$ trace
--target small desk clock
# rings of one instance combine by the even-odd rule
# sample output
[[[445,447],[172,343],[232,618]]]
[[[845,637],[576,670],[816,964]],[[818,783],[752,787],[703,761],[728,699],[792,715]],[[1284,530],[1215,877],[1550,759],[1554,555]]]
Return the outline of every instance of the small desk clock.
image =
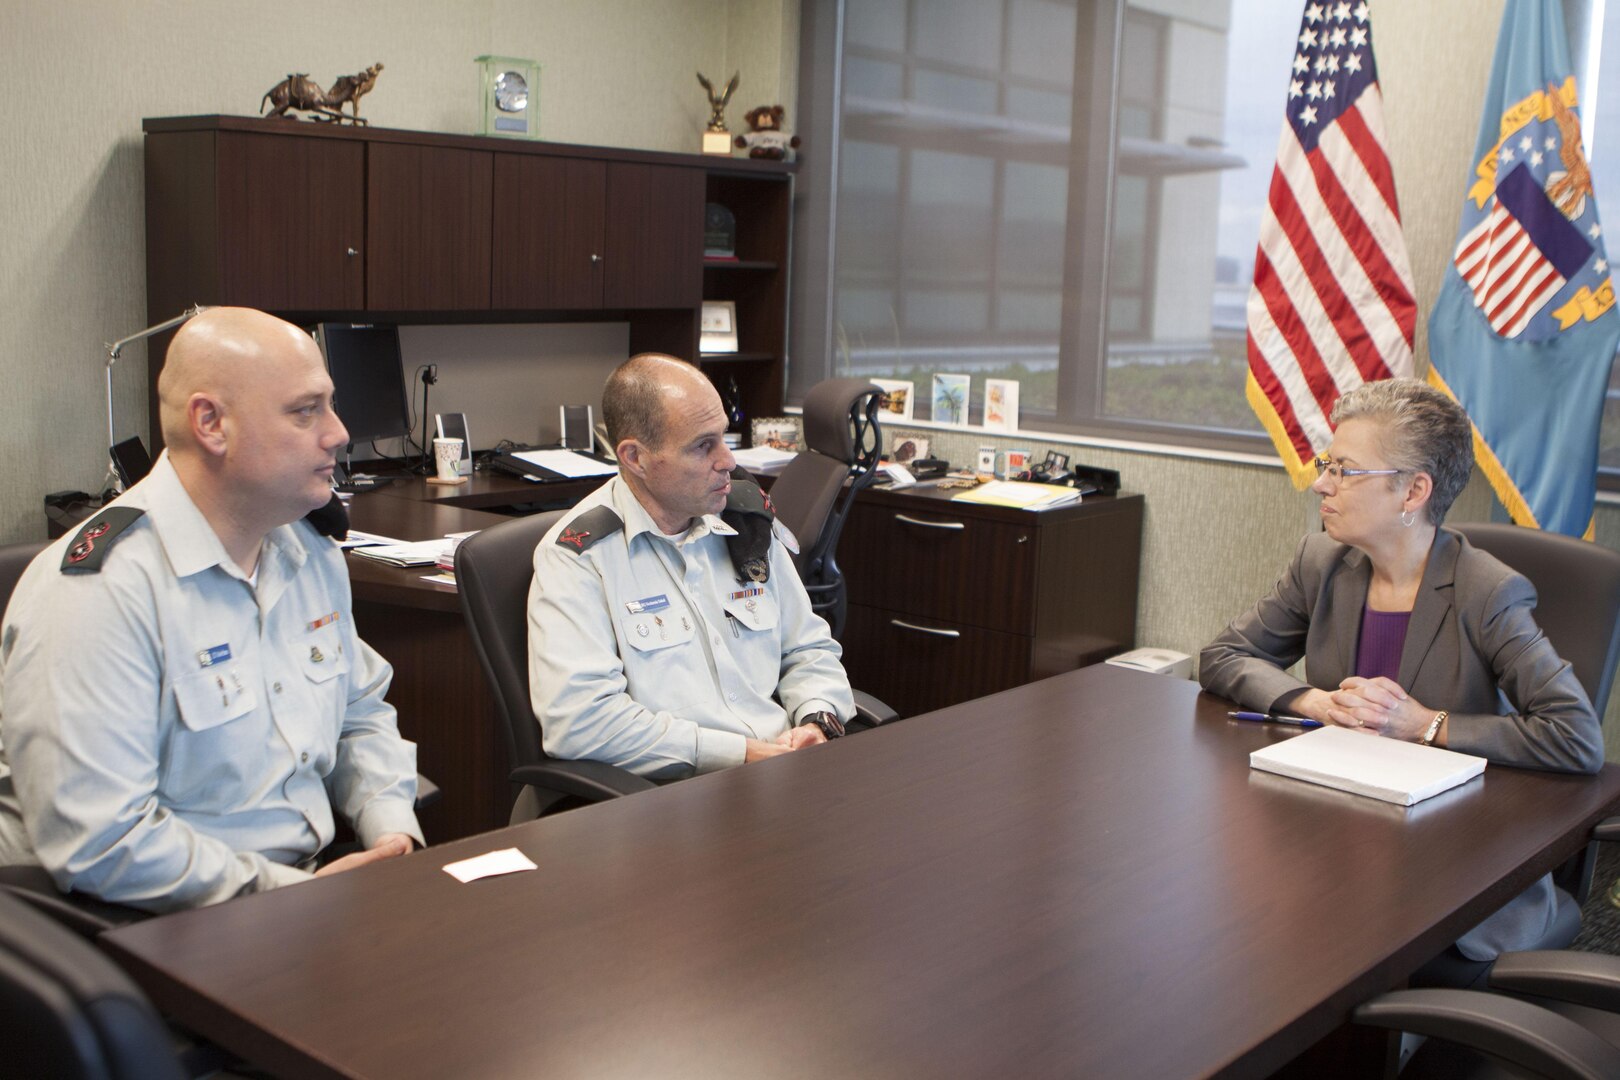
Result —
[[[536,61],[486,55],[477,58],[481,74],[481,134],[531,139],[538,138],[540,65]]]

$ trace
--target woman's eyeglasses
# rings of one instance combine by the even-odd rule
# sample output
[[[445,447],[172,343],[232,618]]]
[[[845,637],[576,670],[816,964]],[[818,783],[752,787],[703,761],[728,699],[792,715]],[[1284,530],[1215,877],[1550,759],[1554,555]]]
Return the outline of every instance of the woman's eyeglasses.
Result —
[[[1313,461],[1319,476],[1329,476],[1335,485],[1346,479],[1362,476],[1397,475],[1403,471],[1399,469],[1368,469],[1346,468],[1340,463],[1319,454]]]

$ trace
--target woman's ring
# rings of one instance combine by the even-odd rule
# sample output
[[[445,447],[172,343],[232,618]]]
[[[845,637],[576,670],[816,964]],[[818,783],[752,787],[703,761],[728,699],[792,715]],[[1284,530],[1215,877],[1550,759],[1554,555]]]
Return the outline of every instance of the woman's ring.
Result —
[[[1365,727],[1366,723],[1364,719],[1358,719],[1357,724],[1358,727]]]

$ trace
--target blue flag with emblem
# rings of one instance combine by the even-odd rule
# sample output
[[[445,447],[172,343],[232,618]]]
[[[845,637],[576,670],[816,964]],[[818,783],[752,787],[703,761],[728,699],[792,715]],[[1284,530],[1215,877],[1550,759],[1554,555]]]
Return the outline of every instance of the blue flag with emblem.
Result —
[[[1600,427],[1609,373],[1620,339],[1620,324],[1577,113],[1578,97],[1559,0],[1507,0],[1452,260],[1429,323],[1430,381],[1462,403],[1473,422],[1477,461],[1512,518],[1522,525],[1591,538]]]

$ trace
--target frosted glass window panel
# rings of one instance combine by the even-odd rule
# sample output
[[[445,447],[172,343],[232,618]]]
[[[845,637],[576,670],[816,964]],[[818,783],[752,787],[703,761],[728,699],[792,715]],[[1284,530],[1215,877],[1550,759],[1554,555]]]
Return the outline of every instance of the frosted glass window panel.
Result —
[[[851,45],[890,50],[900,52],[906,49],[907,0],[858,0],[847,5],[845,15],[846,42]]]
[[[1008,24],[1008,70],[1021,78],[1053,81],[1066,90],[1072,85],[1076,36],[1076,7],[1073,0],[1010,0]]]
[[[988,71],[1000,70],[1002,62],[1003,4],[987,0],[928,0],[912,5],[912,17],[915,23],[914,51],[920,57]]]

